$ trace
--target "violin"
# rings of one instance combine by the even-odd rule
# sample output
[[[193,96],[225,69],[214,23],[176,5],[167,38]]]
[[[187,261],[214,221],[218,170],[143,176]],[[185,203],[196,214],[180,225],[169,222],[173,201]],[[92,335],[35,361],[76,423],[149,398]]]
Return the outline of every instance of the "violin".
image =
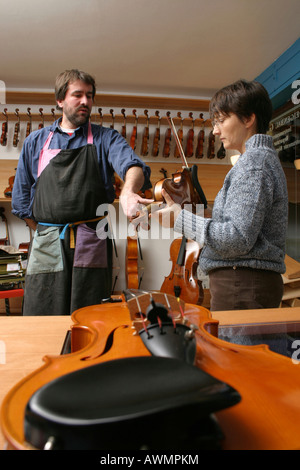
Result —
[[[26,127],[26,137],[28,137],[31,132],[32,128],[32,123],[31,108],[27,108],[27,113],[29,117],[29,120]]]
[[[7,141],[8,123],[7,108],[5,108],[3,113],[6,119],[6,120],[2,125],[2,130],[1,139],[0,141],[2,146],[6,146],[7,145]]]
[[[43,108],[40,108],[39,111],[41,117],[41,121],[38,127],[38,129],[40,129],[44,128],[44,121]]]
[[[126,257],[125,256],[126,264],[125,269],[126,277],[126,289],[140,289],[141,284],[143,276],[140,276],[139,271],[139,255],[142,261],[142,254],[139,237],[136,233],[133,237],[127,236]]]
[[[146,115],[147,119],[147,123],[145,127],[142,139],[141,152],[141,156],[147,156],[148,154],[148,150],[149,132],[149,123],[148,110],[145,110],[144,113]]]
[[[172,132],[170,127],[166,129],[165,136],[165,137],[163,149],[163,157],[168,158],[170,154],[171,135]],[[170,112],[167,112],[167,117],[169,117],[170,116]]]
[[[122,109],[121,112],[124,118],[123,124],[122,127],[121,134],[125,140],[126,138],[126,122],[125,109]]]
[[[134,117],[135,115],[135,123],[133,127],[131,136],[130,141],[130,146],[134,151],[136,147],[137,131],[137,120],[136,111],[134,108],[133,113]]]
[[[211,132],[210,130],[208,141],[209,139],[207,153],[207,158],[212,159],[215,157],[215,137],[212,130]]]
[[[164,201],[162,194],[162,189],[166,190],[174,201],[176,203],[180,204],[183,209],[185,204],[190,204],[193,212],[196,213],[198,204],[203,204],[205,209],[207,208],[207,200],[197,177],[197,166],[193,164],[192,168],[189,168],[175,127],[173,121],[168,116],[168,121],[172,130],[177,145],[179,150],[183,165],[182,170],[178,170],[177,172],[173,173],[171,178],[164,178],[155,183],[153,190],[153,196],[155,201]]]
[[[112,117],[112,122],[110,128],[113,129],[114,129],[114,118],[115,120],[114,115],[113,109],[110,109],[110,113]]]
[[[53,122],[57,121],[56,120],[55,108],[52,108],[51,111],[51,113],[53,117]]]
[[[186,148],[186,157],[192,157],[194,153],[194,127],[193,114],[191,113],[189,113],[189,115],[192,120],[192,127],[189,129],[187,137]]]
[[[165,278],[161,287],[160,291],[167,293],[190,303],[194,304],[201,305],[204,299],[204,293],[201,281],[196,279],[196,274],[198,262],[200,254],[200,249],[199,244],[194,241],[182,237],[174,240],[171,244],[170,249],[170,259],[172,262],[172,267],[169,275]]]
[[[200,306],[186,303],[163,293],[133,293],[120,303],[108,303],[82,308],[73,313],[70,320],[71,353],[44,357],[42,366],[18,382],[6,395],[1,405],[1,427],[9,450],[90,450],[151,449],[208,449],[208,438],[222,450],[295,450],[300,448],[299,424],[300,414],[299,392],[300,388],[300,369],[288,358],[273,352],[265,345],[247,346],[227,342],[218,338],[218,323],[207,309]],[[163,414],[162,404],[167,404],[168,416]],[[191,412],[179,412],[189,403]],[[137,414],[141,420],[141,427],[137,428]],[[214,421],[207,419],[212,412]],[[190,390],[197,390],[197,398]],[[203,405],[199,410],[199,399]]]
[[[98,108],[98,112],[100,117],[100,126],[104,125],[103,124],[103,121],[102,108]]]
[[[182,147],[183,139],[183,121],[181,117],[181,113],[179,111],[177,114],[178,116],[181,120],[180,129],[178,129],[177,133],[179,141]],[[178,147],[176,144],[174,151],[174,157],[179,158],[180,156],[180,152]]]
[[[16,109],[15,112],[16,116],[17,114],[18,121],[15,125],[14,135],[13,142],[13,146],[16,147],[17,147],[19,141],[20,123],[19,109]]]
[[[14,184],[15,176],[10,176],[8,180],[8,187],[5,189],[4,194],[5,197],[10,198],[12,197],[13,186]]]
[[[158,120],[158,124],[155,131],[153,139],[152,154],[153,158],[154,157],[158,156],[159,152],[160,134],[160,122],[159,111],[156,111],[155,114],[157,116]]]
[[[197,158],[203,158],[204,152],[203,154],[203,149],[205,137],[205,134],[204,129],[200,129],[198,136],[196,149],[195,156]],[[200,119],[204,122],[203,118],[203,114],[200,114]]]

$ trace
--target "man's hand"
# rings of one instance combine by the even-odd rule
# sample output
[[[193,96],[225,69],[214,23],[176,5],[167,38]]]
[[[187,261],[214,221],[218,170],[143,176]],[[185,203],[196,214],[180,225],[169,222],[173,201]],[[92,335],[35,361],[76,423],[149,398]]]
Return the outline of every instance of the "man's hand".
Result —
[[[125,215],[129,218],[130,221],[139,216],[144,209],[151,204],[155,200],[143,198],[136,193],[128,190],[123,189],[120,195],[120,202]]]

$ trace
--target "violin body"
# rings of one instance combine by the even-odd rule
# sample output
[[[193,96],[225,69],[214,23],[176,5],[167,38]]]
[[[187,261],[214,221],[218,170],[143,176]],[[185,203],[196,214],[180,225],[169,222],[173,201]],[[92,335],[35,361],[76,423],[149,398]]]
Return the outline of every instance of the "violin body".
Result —
[[[200,246],[194,241],[180,238],[175,240],[171,243],[170,250],[170,259],[172,262],[172,267],[169,275],[165,278],[160,290],[160,291],[177,297],[188,303],[200,305],[202,304],[204,297],[204,293],[201,281],[195,278],[200,252]],[[181,257],[181,249],[184,250]]]
[[[143,357],[151,357],[148,344],[142,337],[145,322],[139,313],[144,314],[151,302],[152,297],[171,311],[177,325],[183,323],[190,327],[195,339],[196,345],[194,365],[199,369],[234,388],[239,393],[241,400],[229,408],[218,411],[213,415],[223,434],[222,443],[222,450],[298,450],[300,446],[299,424],[300,414],[299,392],[300,388],[300,368],[288,358],[272,352],[265,346],[248,346],[238,345],[221,340],[217,338],[218,323],[205,308],[195,305],[180,303],[182,318],[178,312],[177,299],[172,300],[168,295],[152,293],[139,296],[137,302],[134,298],[126,302],[97,305],[80,309],[72,314],[71,322],[71,353],[53,357],[47,356],[43,358],[44,364],[38,369],[17,383],[4,398],[1,409],[1,427],[7,442],[7,449],[35,450],[25,439],[24,419],[28,402],[36,391],[53,380],[75,371],[82,370],[91,366],[124,358]],[[158,336],[164,346],[171,338],[167,334]],[[82,396],[82,407],[88,401],[93,391],[92,387],[87,396]],[[147,391],[142,398],[146,402],[152,398]],[[132,326],[138,334],[132,335]]]

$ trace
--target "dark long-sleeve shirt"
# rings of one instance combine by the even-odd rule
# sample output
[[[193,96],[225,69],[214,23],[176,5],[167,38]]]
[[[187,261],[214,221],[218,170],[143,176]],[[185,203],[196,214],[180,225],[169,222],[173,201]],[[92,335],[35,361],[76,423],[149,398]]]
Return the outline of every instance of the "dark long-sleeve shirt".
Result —
[[[14,182],[12,198],[12,213],[20,218],[32,218],[32,205],[36,187],[39,156],[41,151],[50,132],[54,132],[48,149],[74,149],[87,145],[88,124],[77,128],[73,136],[61,131],[59,126],[60,118],[50,126],[44,128],[33,132],[26,138],[19,159],[18,166]],[[107,196],[107,203],[112,203],[115,197],[113,182],[113,175],[115,171],[124,181],[127,170],[134,166],[142,167],[145,178],[144,189],[151,188],[150,177],[150,169],[134,152],[120,133],[116,130],[93,124],[92,125],[93,143],[96,147],[100,170]]]

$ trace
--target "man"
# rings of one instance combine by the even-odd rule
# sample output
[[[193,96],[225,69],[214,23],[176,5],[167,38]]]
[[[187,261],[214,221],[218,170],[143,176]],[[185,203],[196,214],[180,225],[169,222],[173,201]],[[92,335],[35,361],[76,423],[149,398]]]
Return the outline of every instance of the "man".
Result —
[[[67,70],[56,78],[55,94],[58,108],[62,110],[62,116],[53,125],[31,133],[26,139],[20,156],[14,184],[12,199],[12,213],[23,220],[35,231],[27,268],[23,311],[23,315],[58,315],[69,314],[78,308],[99,303],[104,299],[110,298],[112,285],[112,260],[111,239],[105,235],[107,228],[106,220],[100,221],[96,214],[98,205],[113,202],[115,196],[112,182],[114,170],[124,182],[124,186],[121,193],[120,202],[124,212],[131,221],[138,211],[139,204],[147,204],[152,201],[141,197],[137,194],[141,189],[150,188],[150,169],[143,163],[117,131],[90,123],[90,116],[96,91],[94,79],[87,73],[76,70]]]

